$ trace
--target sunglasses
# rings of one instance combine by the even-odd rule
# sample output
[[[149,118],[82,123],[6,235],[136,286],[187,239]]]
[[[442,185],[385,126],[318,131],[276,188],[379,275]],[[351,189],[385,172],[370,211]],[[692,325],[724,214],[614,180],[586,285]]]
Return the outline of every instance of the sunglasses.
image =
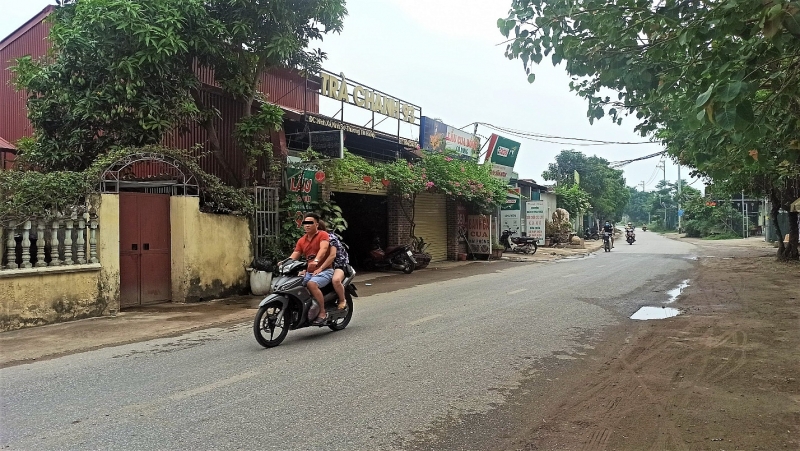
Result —
[[[312,225],[316,223],[313,221],[302,221],[302,224],[305,225]]]

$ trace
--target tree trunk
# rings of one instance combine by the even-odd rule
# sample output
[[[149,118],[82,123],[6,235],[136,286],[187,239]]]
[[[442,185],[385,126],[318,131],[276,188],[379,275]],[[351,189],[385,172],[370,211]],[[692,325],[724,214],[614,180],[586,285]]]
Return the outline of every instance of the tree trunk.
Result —
[[[258,88],[261,75],[265,68],[262,63],[258,62],[252,75],[249,94],[243,98],[243,102],[242,119],[249,119],[252,115],[252,109]],[[246,155],[244,155],[244,163],[241,175],[241,187],[248,187],[250,183],[251,174],[254,168],[250,158]]]
[[[789,240],[786,244],[782,257],[785,260],[796,260],[800,259],[800,252],[798,248],[798,243],[800,231],[798,224],[798,212],[789,212]]]
[[[214,117],[211,108],[207,107],[203,102],[199,90],[192,88],[191,94],[199,110],[204,113],[205,119],[200,124],[206,131],[209,144],[214,158],[219,163],[223,170],[236,186],[239,184],[239,180],[222,153],[219,140],[214,123]]]

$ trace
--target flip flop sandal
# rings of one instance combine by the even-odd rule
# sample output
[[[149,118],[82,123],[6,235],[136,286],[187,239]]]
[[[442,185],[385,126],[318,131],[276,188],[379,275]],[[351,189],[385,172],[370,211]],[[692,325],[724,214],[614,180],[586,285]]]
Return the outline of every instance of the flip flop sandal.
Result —
[[[341,303],[337,305],[337,310],[345,310],[347,308],[347,304],[345,302],[343,306]]]
[[[326,323],[327,317],[317,317],[312,323],[312,325],[317,326],[324,326]]]

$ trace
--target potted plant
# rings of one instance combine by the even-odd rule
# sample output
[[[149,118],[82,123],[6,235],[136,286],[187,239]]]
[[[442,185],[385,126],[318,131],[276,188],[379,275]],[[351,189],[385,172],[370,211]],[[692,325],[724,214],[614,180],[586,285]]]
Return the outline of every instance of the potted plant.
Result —
[[[495,241],[492,245],[492,253],[491,255],[493,259],[500,259],[502,256],[505,249],[505,248],[499,241]]]
[[[425,251],[429,247],[430,243],[426,243],[422,237],[416,237],[412,239],[411,247],[412,247],[413,256],[417,263],[415,269],[422,269],[428,266],[431,260],[431,255]]]

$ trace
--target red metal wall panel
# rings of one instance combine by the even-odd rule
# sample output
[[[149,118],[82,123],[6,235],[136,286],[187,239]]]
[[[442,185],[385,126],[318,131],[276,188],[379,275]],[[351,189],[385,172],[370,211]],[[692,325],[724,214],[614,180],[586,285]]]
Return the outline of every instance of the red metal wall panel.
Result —
[[[37,58],[44,56],[49,48],[48,36],[52,24],[44,20],[54,8],[49,6],[0,44],[0,60],[2,64],[0,74],[0,136],[13,143],[19,139],[33,134],[25,106],[26,93],[16,91],[11,84],[12,73],[8,68],[13,64],[12,59],[27,55]],[[276,69],[262,76],[260,88],[270,102],[290,109],[319,113],[319,103],[318,84],[312,80],[308,81],[296,72],[284,69]],[[242,153],[236,148],[233,137],[233,125],[241,116],[240,105],[213,88],[213,69],[195,66],[200,81],[211,87],[203,93],[204,99],[218,109],[225,121],[216,119],[217,132],[223,155],[236,178],[240,177],[244,163]],[[205,154],[210,151],[205,130],[195,124],[188,125],[167,134],[162,141],[164,145],[175,148],[190,149],[199,144],[202,148],[196,153],[203,154],[201,165],[204,170],[219,177],[228,184],[235,184],[235,179],[224,170],[215,157]],[[152,169],[138,167],[132,172],[138,176],[153,176],[158,174]],[[7,154],[2,166],[8,167],[13,157]],[[263,171],[262,163],[254,176],[260,181]]]
[[[14,65],[13,59],[28,55],[34,58],[39,58],[45,55],[49,47],[47,39],[51,26],[49,22],[44,20],[54,7],[48,7],[15,32],[0,43],[0,87],[0,136],[13,144],[20,138],[32,135],[31,125],[27,118],[27,111],[25,107],[26,94],[22,92],[17,92],[12,83],[12,74],[10,67]]]

